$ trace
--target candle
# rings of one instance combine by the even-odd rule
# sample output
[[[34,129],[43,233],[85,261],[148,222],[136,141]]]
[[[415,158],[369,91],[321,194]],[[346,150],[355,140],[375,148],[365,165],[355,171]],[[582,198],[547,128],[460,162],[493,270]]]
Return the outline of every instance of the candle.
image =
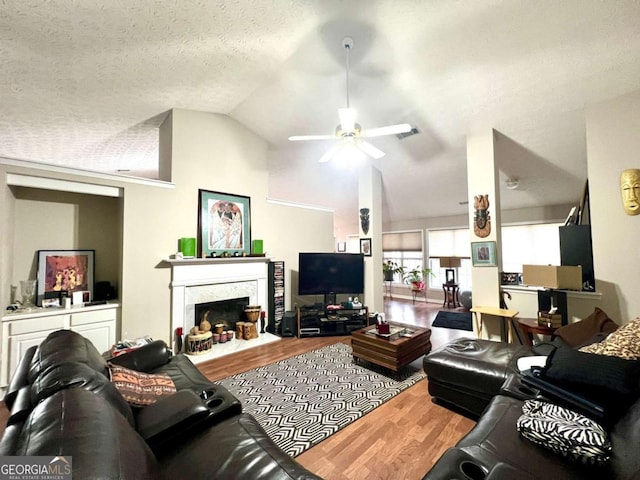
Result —
[[[180,239],[180,251],[184,257],[194,257],[196,249],[196,238],[191,238],[185,237]]]

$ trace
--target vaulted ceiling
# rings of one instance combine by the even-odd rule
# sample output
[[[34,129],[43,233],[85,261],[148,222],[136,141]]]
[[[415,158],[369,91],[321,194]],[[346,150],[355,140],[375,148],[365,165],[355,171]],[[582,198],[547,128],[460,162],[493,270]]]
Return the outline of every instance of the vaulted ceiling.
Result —
[[[501,179],[518,177],[519,189],[501,191],[503,209],[578,202],[587,176],[584,107],[640,88],[640,2],[619,0],[541,0],[535,1],[499,0],[279,0],[193,1],[135,0],[5,0],[0,7],[0,156],[155,178],[158,166],[158,127],[172,107],[228,114],[269,142],[271,197],[335,208],[338,226],[357,219],[357,169],[317,161],[334,141],[289,143],[289,135],[332,133],[338,123],[337,109],[346,105],[344,36],[352,36],[355,43],[350,55],[350,103],[364,129],[407,121],[420,133],[403,139],[390,135],[369,140],[387,155],[371,162],[382,172],[386,221],[460,214],[466,213],[466,135],[492,127],[518,144],[509,162],[500,165]]]

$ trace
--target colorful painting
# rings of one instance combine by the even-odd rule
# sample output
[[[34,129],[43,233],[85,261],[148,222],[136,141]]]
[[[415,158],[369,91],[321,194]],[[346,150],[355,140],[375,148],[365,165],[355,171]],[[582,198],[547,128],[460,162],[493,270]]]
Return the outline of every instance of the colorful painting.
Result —
[[[37,304],[41,306],[44,299],[59,298],[66,296],[71,296],[72,292],[83,291],[93,292],[94,282],[94,268],[95,250],[39,250],[38,255],[38,269]]]
[[[250,197],[241,196],[203,190],[199,190],[198,245],[198,250],[201,257],[222,256],[241,256],[250,254],[251,241],[250,234]]]
[[[473,266],[497,266],[496,249],[496,242],[492,241],[488,241],[486,242],[471,242],[472,256],[472,262]]]

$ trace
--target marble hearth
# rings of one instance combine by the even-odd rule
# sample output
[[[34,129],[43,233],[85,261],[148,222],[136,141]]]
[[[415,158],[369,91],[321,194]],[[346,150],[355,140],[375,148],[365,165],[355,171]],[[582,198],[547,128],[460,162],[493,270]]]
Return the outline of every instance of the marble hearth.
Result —
[[[172,267],[171,295],[171,330],[173,335],[180,326],[186,335],[195,323],[195,304],[245,297],[248,297],[250,305],[261,305],[263,310],[267,312],[268,298],[267,264],[269,260],[264,257],[244,257],[240,258],[194,259],[176,259],[166,260]],[[261,333],[257,339],[247,340],[235,340],[222,344],[216,344],[209,353],[198,355],[187,355],[195,364],[246,349],[279,340],[277,336],[267,333]]]

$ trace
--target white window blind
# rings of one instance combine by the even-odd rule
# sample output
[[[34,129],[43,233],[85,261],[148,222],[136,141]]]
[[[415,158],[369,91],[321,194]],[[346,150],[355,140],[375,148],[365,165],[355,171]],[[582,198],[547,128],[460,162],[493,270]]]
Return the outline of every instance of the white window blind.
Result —
[[[436,230],[428,232],[429,257],[470,257],[470,246],[469,229],[456,229],[454,230]]]
[[[555,223],[551,224],[538,224],[503,227],[501,232],[502,236],[502,243],[501,247],[503,272],[522,272],[522,264],[547,265],[560,265],[559,236],[559,227],[563,223]],[[429,247],[429,257],[432,259],[451,256],[466,258],[470,257],[470,229],[453,229],[428,231]]]
[[[410,232],[403,232],[383,233],[382,236],[383,251],[422,251],[422,231],[412,231]]]
[[[503,272],[522,272],[522,264],[545,265],[560,265],[559,234],[559,227],[563,223],[555,223],[551,224],[542,224],[502,227],[502,258]]]

